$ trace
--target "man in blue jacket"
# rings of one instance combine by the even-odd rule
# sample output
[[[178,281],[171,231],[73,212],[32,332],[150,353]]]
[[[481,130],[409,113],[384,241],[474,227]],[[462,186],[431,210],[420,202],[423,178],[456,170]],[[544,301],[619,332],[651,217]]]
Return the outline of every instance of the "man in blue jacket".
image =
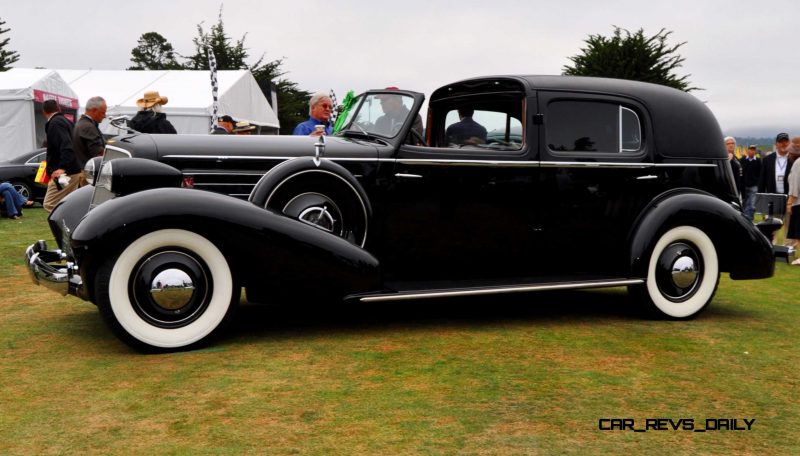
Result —
[[[333,108],[333,104],[331,98],[325,93],[320,92],[313,95],[309,102],[309,119],[297,125],[293,132],[293,135],[301,135],[312,136],[331,135],[333,127],[330,122]],[[323,125],[318,130],[317,125]]]

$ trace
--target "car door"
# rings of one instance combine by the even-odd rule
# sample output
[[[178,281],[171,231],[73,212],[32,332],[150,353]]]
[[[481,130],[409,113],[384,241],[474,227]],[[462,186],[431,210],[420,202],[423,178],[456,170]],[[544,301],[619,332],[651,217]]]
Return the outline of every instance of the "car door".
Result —
[[[583,278],[618,276],[627,272],[627,235],[641,211],[659,191],[663,178],[654,166],[650,123],[645,107],[635,100],[607,95],[550,91],[540,91],[538,95],[540,124],[541,182],[543,219],[542,234],[553,274],[579,275]]]
[[[488,127],[487,143],[446,147],[401,146],[396,154],[392,172],[386,177],[389,182],[377,216],[380,220],[381,242],[379,256],[387,283],[422,282],[441,281],[441,288],[473,285],[504,284],[514,280],[524,281],[534,273],[540,260],[536,257],[538,203],[536,187],[539,181],[535,139],[525,137],[536,133],[522,126],[521,119],[506,118],[497,128]],[[488,124],[494,114],[480,117],[476,112],[475,119]]]

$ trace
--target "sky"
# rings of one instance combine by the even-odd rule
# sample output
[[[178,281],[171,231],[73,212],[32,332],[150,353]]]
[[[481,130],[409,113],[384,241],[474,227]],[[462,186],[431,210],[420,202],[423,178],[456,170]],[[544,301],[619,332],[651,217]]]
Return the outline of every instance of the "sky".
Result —
[[[131,52],[141,34],[153,31],[162,34],[180,54],[193,55],[198,23],[208,29],[216,23],[221,6],[226,34],[237,41],[244,36],[252,64],[263,54],[266,61],[282,58],[285,76],[309,92],[334,90],[341,100],[348,90],[360,91],[391,86],[430,94],[436,88],[462,79],[495,74],[561,74],[570,57],[580,53],[589,35],[611,36],[615,25],[634,32],[642,28],[649,37],[663,28],[672,32],[669,44],[685,43],[677,52],[686,59],[676,75],[688,74],[691,85],[705,89],[691,93],[711,107],[726,135],[773,137],[782,130],[800,136],[800,118],[796,102],[800,100],[800,59],[797,52],[800,41],[800,2],[793,0],[743,1],[739,0],[601,1],[594,0],[392,1],[335,1],[184,0],[88,1],[0,0],[0,16],[10,30],[8,49],[18,51],[21,58],[13,67],[120,70],[130,67]]]

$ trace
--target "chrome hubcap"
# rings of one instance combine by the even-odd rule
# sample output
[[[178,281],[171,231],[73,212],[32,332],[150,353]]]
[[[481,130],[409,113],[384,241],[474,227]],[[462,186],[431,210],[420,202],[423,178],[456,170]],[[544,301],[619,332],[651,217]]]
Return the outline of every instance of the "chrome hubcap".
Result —
[[[679,242],[668,246],[662,252],[656,265],[656,281],[663,296],[673,302],[684,302],[693,296],[702,278],[702,259],[695,247],[687,243]]]
[[[682,256],[675,261],[672,268],[672,280],[676,287],[683,288],[687,288],[696,282],[699,272],[696,263],[693,258],[686,256]]]
[[[153,279],[150,292],[152,300],[165,309],[176,310],[181,308],[188,304],[194,292],[195,287],[191,278],[185,271],[175,268],[160,271]]]
[[[331,213],[327,210],[327,206],[321,207],[310,207],[301,212],[298,218],[302,221],[328,232],[333,232],[335,221]]]
[[[343,223],[340,209],[331,199],[322,194],[313,192],[299,194],[290,200],[284,207],[282,212],[288,216],[296,218],[300,221],[313,226],[324,231],[341,236]]]
[[[188,325],[201,316],[207,307],[212,291],[211,275],[204,263],[188,253],[170,250],[152,253],[139,263],[131,280],[129,294],[135,310],[139,316],[156,326],[166,328],[176,328]]]

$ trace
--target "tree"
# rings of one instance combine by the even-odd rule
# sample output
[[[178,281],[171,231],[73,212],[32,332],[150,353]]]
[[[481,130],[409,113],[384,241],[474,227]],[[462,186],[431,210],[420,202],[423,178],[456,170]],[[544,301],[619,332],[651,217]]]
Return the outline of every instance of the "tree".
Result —
[[[128,68],[130,70],[163,70],[182,69],[182,66],[176,61],[175,54],[173,47],[163,36],[155,32],[149,32],[141,35],[138,41],[138,46],[131,50],[131,60],[135,65]]]
[[[568,58],[573,62],[574,66],[565,66],[563,74],[572,75],[606,77],[641,81],[664,85],[689,92],[699,88],[690,86],[687,75],[679,77],[672,72],[681,66],[685,59],[675,52],[687,42],[682,42],[673,46],[667,45],[667,40],[672,33],[662,28],[658,33],[650,37],[645,36],[643,29],[639,29],[636,33],[632,34],[627,30],[615,26],[613,36],[609,38],[599,35],[590,35],[586,41],[587,47],[581,49],[581,54]]]
[[[281,126],[280,133],[286,135],[290,135],[298,123],[305,121],[308,117],[308,103],[312,93],[300,89],[296,83],[285,79],[279,79],[276,85],[276,89],[278,102],[278,116]]]
[[[0,38],[0,71],[6,71],[11,68],[11,65],[19,60],[19,55],[17,51],[5,50],[11,38]],[[0,36],[6,33],[11,29],[3,29],[2,26],[6,24],[0,17]]]
[[[222,8],[220,8],[218,22],[211,27],[210,34],[203,31],[202,23],[197,25],[198,35],[193,40],[196,50],[195,54],[187,58],[186,68],[196,70],[209,70],[207,51],[209,48],[213,51],[219,70],[227,70],[254,69],[246,64],[245,60],[249,55],[244,45],[246,34],[233,45],[225,32],[222,16]],[[263,59],[263,55],[253,67],[259,67]]]
[[[280,70],[284,60],[279,59],[264,63],[264,54],[254,64],[248,65],[245,60],[249,57],[248,50],[245,46],[246,34],[239,40],[235,42],[226,34],[222,17],[222,7],[220,10],[217,23],[211,26],[210,32],[205,32],[201,24],[197,25],[198,36],[193,39],[195,47],[195,54],[188,57],[184,66],[186,69],[209,70],[207,51],[209,48],[213,51],[219,70],[230,70],[249,69],[263,91],[267,86],[274,86],[277,92],[278,106],[277,114],[281,127],[281,134],[290,134],[297,123],[306,119],[307,109],[307,103],[311,94],[298,88],[297,84],[286,79],[280,79],[285,73]],[[271,94],[264,91],[265,96],[270,99]]]

